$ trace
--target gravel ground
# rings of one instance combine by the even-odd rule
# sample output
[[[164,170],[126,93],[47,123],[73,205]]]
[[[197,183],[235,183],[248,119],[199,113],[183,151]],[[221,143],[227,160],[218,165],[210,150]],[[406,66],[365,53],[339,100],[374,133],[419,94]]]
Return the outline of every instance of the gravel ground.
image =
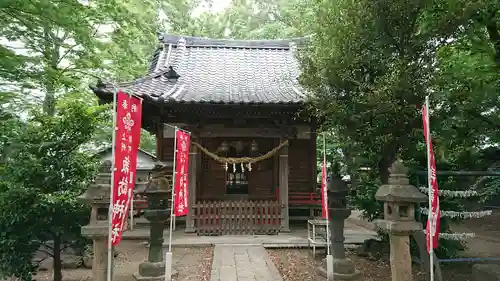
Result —
[[[277,267],[283,277],[284,281],[324,281],[326,278],[317,273],[317,267],[321,265],[321,255],[317,255],[317,259],[313,260],[308,250],[302,249],[278,249],[276,250],[268,250],[271,258]],[[347,252],[348,256],[354,263],[357,269],[361,271],[364,277],[360,280],[369,281],[384,281],[391,280],[390,264],[382,261],[372,261],[355,255],[351,252]],[[457,264],[455,265],[449,265],[442,267],[444,281],[472,281],[471,272],[472,265],[468,264]],[[414,281],[424,281],[424,274],[420,272],[418,267],[414,267]]]
[[[205,248],[188,248],[178,249],[179,254],[185,253],[179,261],[176,267],[179,273],[177,277],[172,280],[175,281],[209,281],[211,276],[211,272],[213,255],[213,247],[209,247]],[[175,254],[176,249],[174,249],[174,256]]]
[[[210,278],[213,250],[212,246],[205,248],[173,248],[174,267],[179,273],[177,277],[173,278],[173,281],[208,281]],[[147,259],[148,250],[145,245],[138,241],[122,241],[117,250],[120,253],[116,259],[114,281],[131,281],[136,279],[132,275],[138,271],[138,267],[141,262]],[[89,269],[80,268],[71,270],[63,270],[63,281],[75,281],[92,280],[92,271]],[[35,279],[38,281],[52,280],[52,271],[44,271],[37,274]]]
[[[297,249],[273,249],[268,251],[271,259],[275,264],[278,270],[281,274],[284,280],[285,281],[314,281],[321,280],[325,279],[318,274],[316,270],[316,265],[318,261],[312,259],[311,255],[309,255],[307,250]]]

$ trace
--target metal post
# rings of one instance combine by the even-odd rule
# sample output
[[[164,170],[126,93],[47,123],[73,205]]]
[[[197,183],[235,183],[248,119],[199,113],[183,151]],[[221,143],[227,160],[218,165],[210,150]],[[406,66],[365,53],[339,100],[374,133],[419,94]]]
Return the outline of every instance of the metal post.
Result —
[[[429,246],[430,268],[430,281],[434,281],[434,273],[433,236],[432,238],[433,231],[433,227],[432,223],[433,219],[432,204],[433,191],[432,186],[432,180],[431,176],[432,172],[430,168],[431,166],[431,155],[430,146],[431,138],[430,133],[429,110],[430,112],[429,96],[426,96],[425,100],[426,112],[426,128],[427,142],[428,142],[427,146],[427,150],[428,184],[428,200],[429,204],[428,223],[427,235],[429,238]]]
[[[112,268],[113,259],[112,236],[112,223],[114,194],[114,177],[116,166],[115,160],[116,134],[117,128],[116,124],[117,114],[116,109],[117,111],[117,91],[116,88],[113,92],[113,128],[114,128],[112,136],[112,164],[111,169],[110,200],[108,216],[108,250],[107,248],[108,260],[107,281],[112,281]]]
[[[325,182],[321,182],[324,187],[323,192],[323,196],[326,202],[324,202],[326,211],[326,220],[327,252],[326,262],[327,276],[327,281],[333,280],[334,276],[333,263],[333,257],[330,251],[330,238],[329,221],[330,213],[328,202],[328,196],[326,180],[327,175],[326,158],[326,132],[323,132],[323,161]],[[323,177],[322,180],[323,181]]]
[[[420,210],[421,204],[419,203],[415,203],[415,220],[419,222],[422,222],[422,214]],[[419,188],[420,186],[420,181],[418,173],[416,176],[416,187]]]
[[[132,191],[132,196],[130,206],[130,230],[133,230],[134,226],[134,194]]]
[[[330,246],[329,239],[330,241],[329,224],[329,214],[327,188],[326,184],[325,182],[324,195],[327,205],[326,208],[326,225],[327,245],[327,255],[330,256]],[[326,176],[326,134],[327,133],[323,132],[323,164],[325,167],[325,178]]]
[[[173,173],[171,193],[172,193],[171,197],[170,208],[170,217],[169,238],[168,251],[166,254],[165,263],[166,261],[165,274],[165,280],[170,281],[172,276],[172,251],[171,253],[172,247],[172,232],[173,228],[174,208],[175,191],[176,173],[176,165],[177,143],[177,135],[178,127],[173,127],[175,128],[174,133],[174,146],[173,169]]]
[[[176,175],[176,167],[177,141],[177,137],[176,137],[178,129],[179,128],[175,127],[174,136],[174,147],[173,168],[173,172],[171,193],[172,193],[171,197],[170,212],[170,226],[169,241],[169,245],[168,252],[171,252],[172,232],[173,226],[174,208],[175,191]]]

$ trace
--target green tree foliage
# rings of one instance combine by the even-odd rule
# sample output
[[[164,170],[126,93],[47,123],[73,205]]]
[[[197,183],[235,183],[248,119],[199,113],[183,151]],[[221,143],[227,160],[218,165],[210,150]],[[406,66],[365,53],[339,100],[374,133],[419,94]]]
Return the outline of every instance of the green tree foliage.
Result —
[[[203,0],[147,1],[81,1],[67,0],[54,2],[42,0],[23,2],[8,0],[0,3],[0,38],[5,38],[0,43],[0,92],[9,92],[12,97],[8,104],[17,109],[42,105],[47,114],[54,114],[57,102],[61,97],[68,96],[72,100],[78,99],[83,102],[95,102],[95,97],[87,90],[88,84],[95,83],[96,77],[104,78],[109,82],[128,82],[145,74],[152,53],[157,44],[157,32],[166,32],[185,35],[241,39],[274,38],[294,36],[301,34],[296,27],[300,21],[301,15],[297,7],[306,6],[308,0],[281,1],[245,0],[234,1],[217,13],[210,9],[212,2]],[[111,121],[101,127],[101,134],[96,135],[93,145],[100,147],[110,145]],[[144,132],[142,148],[155,151],[153,137]]]
[[[481,160],[483,145],[498,143],[498,115],[494,110],[498,103],[500,72],[498,68],[498,33],[500,29],[499,14],[500,5],[499,1],[450,1],[446,0],[428,1],[346,1],[342,0],[324,1],[318,0],[313,5],[314,20],[310,22],[312,37],[311,44],[305,47],[300,57],[303,70],[301,82],[311,92],[311,105],[324,125],[324,129],[332,132],[357,192],[354,202],[372,219],[380,214],[381,204],[372,200],[377,187],[388,180],[388,168],[397,157],[402,157],[411,168],[423,170],[426,166],[426,155],[423,140],[421,116],[419,110],[426,95],[431,95],[431,126],[438,169],[485,169],[493,163]],[[454,184],[447,184],[445,188],[458,189],[469,187],[456,185],[460,180],[455,179]],[[443,207],[460,206],[453,202],[443,202]],[[359,172],[360,167],[368,167],[367,171]],[[486,163],[480,167],[474,163]]]
[[[7,158],[10,153],[14,141],[17,137],[22,127],[23,123],[18,117],[13,114],[4,111],[0,111],[0,130],[2,133],[0,136],[0,165],[3,165],[3,163]],[[0,166],[0,173],[2,168]]]
[[[387,181],[387,169],[395,159],[400,148],[410,143],[413,131],[421,127],[420,117],[417,108],[422,102],[434,71],[430,66],[432,59],[430,35],[418,33],[418,21],[423,5],[423,1],[395,1],[362,1],[354,3],[350,1],[323,1],[317,8],[317,18],[312,46],[303,59],[304,73],[302,77],[302,83],[314,93],[313,101],[319,113],[346,143],[351,143],[352,149],[359,150],[365,158],[362,164],[372,167],[376,167],[383,183]]]
[[[308,7],[311,0],[293,0],[289,1],[279,0],[238,0],[230,1],[228,6],[219,11],[214,12],[212,1],[189,0],[163,1],[160,8],[165,15],[163,23],[166,32],[182,35],[197,36],[215,38],[246,39],[267,39],[286,38],[297,36],[308,35],[302,24],[311,14]]]
[[[0,37],[7,40],[0,44],[0,78],[16,82],[17,88],[27,87],[37,90],[41,94],[28,96],[36,102],[42,97],[45,112],[50,115],[54,115],[58,97],[74,90],[80,91],[89,83],[88,79],[104,73],[113,79],[127,79],[138,76],[146,67],[147,53],[151,53],[155,43],[153,38],[157,29],[157,6],[155,1],[76,1],[72,0],[58,1],[17,1],[7,0],[0,3]]]
[[[111,111],[109,107],[94,108],[96,100],[87,85],[99,77],[114,83],[132,80],[145,74],[150,56],[157,44],[157,32],[169,32],[188,35],[238,39],[287,37],[302,32],[290,23],[300,20],[294,1],[234,1],[228,8],[216,13],[210,11],[196,12],[200,5],[210,5],[209,1],[182,0],[168,1],[141,0],[123,1],[81,1],[71,0],[51,1],[43,0],[23,1],[5,0],[0,3],[0,144],[0,278],[13,276],[31,281],[31,274],[37,267],[32,262],[33,255],[43,243],[52,248],[55,268],[54,280],[61,280],[59,252],[61,248],[80,240],[80,227],[89,218],[85,208],[75,201],[91,178],[95,163],[87,149],[111,144]],[[141,135],[141,148],[150,152],[154,151],[155,139],[144,131]],[[37,114],[30,114],[32,108]]]
[[[31,280],[31,274],[38,266],[32,262],[35,252],[43,245],[49,248],[54,261],[54,281],[62,281],[60,252],[64,246],[71,245],[81,240],[80,227],[87,223],[89,216],[88,209],[77,202],[76,197],[82,194],[95,172],[96,160],[80,150],[81,146],[90,140],[103,117],[103,108],[92,108],[76,103],[71,103],[62,107],[55,116],[50,116],[38,112],[31,118],[15,140],[16,146],[7,158],[5,168],[0,175],[0,278],[13,276],[26,280]]]
[[[431,5],[425,1],[339,1],[319,1],[316,7],[316,20],[312,30],[315,34],[310,47],[303,53],[302,60],[303,71],[302,82],[313,93],[312,100],[320,118],[326,120],[325,125],[332,128],[347,146],[344,150],[356,150],[360,155],[357,160],[357,168],[364,165],[375,169],[381,182],[387,182],[387,169],[402,150],[423,152],[420,108],[425,96],[432,93],[433,110],[432,115],[434,139],[437,143],[436,148],[442,156],[445,148],[476,147],[485,143],[485,137],[494,138],[490,130],[499,123],[482,114],[494,108],[498,94],[499,73],[495,68],[495,53],[492,42],[486,34],[486,27],[472,24],[466,30],[459,20],[452,26],[441,24],[446,18],[442,13],[456,11],[447,9],[440,13],[444,3],[437,1]],[[465,137],[465,129],[470,133],[471,125],[476,129],[475,133]],[[454,145],[448,146],[443,140],[445,136]],[[483,31],[484,36],[473,35],[478,30]],[[480,114],[481,118],[471,118]]]

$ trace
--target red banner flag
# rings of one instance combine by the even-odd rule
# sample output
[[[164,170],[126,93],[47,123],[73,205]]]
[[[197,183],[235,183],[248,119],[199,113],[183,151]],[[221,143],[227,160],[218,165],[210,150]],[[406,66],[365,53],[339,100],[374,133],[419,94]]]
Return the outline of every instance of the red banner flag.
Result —
[[[327,187],[327,175],[326,177],[327,170],[326,165],[326,161],[323,161],[322,168],[321,179],[321,183],[322,203],[322,218],[326,218],[327,219],[329,218],[328,209]]]
[[[113,207],[112,218],[111,238],[113,245],[118,245],[121,239],[135,185],[135,179],[137,160],[137,153],[140,141],[142,110],[142,101],[136,97],[120,91],[117,94],[117,103],[115,137],[114,176],[112,209]]]
[[[176,153],[175,180],[174,189],[175,193],[174,202],[174,216],[183,216],[188,214],[189,207],[188,204],[188,177],[190,142],[190,135],[188,132],[181,130],[176,130]]]
[[[428,170],[429,175],[430,179],[430,185],[428,193],[430,197],[431,206],[429,206],[429,218],[427,222],[426,231],[427,250],[430,252],[430,239],[432,239],[432,245],[434,249],[438,247],[440,220],[439,193],[436,172],[436,164],[434,155],[433,151],[432,142],[430,134],[430,128],[429,121],[427,115],[428,106],[426,103],[422,109],[423,126],[424,132],[424,136],[428,149],[428,157],[430,158]],[[432,223],[432,227],[429,227],[431,223]]]

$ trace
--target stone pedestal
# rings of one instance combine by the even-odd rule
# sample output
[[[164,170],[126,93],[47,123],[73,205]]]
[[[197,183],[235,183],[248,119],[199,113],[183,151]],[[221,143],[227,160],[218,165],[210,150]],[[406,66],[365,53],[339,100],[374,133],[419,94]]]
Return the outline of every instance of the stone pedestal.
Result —
[[[388,233],[390,238],[390,254],[392,281],[413,281],[409,236],[416,231],[422,231],[422,227],[420,223],[415,220],[415,212],[414,208],[415,204],[426,201],[426,196],[420,192],[417,188],[409,184],[407,173],[407,169],[400,161],[396,161],[389,170],[390,174],[388,185],[382,185],[378,190],[375,197],[380,201],[384,201],[384,220],[379,220],[375,222],[378,227]]]
[[[139,272],[133,274],[135,279],[139,281],[165,281],[165,261],[159,262],[155,262],[143,261],[139,266]],[[172,269],[172,277],[177,276],[178,272]]]
[[[148,207],[144,212],[144,216],[150,223],[150,231],[148,260],[140,263],[138,273],[134,274],[135,279],[140,281],[149,280],[154,281],[165,280],[166,265],[163,252],[163,236],[165,224],[170,218],[170,210],[171,186],[165,176],[167,171],[162,163],[158,163],[153,170],[153,175],[143,193],[147,197]],[[172,277],[178,273],[174,270],[172,270]]]
[[[350,260],[346,259],[337,259],[333,258],[333,277],[330,281],[339,281],[360,280],[362,276],[361,272],[355,269],[354,264]],[[326,272],[327,264],[326,266],[327,259],[323,259],[322,266],[317,269],[321,276],[327,277],[327,270]]]
[[[89,224],[81,228],[81,235],[93,240],[93,254],[92,263],[93,281],[107,281],[108,257],[108,248],[107,246],[109,226],[108,222],[110,193],[111,187],[111,161],[105,161],[100,168],[99,172],[93,184],[89,185],[85,193],[78,197],[79,201],[92,205],[90,220]]]
[[[390,240],[390,254],[391,266],[392,280],[410,280],[413,279],[406,276],[412,276],[411,263],[411,256],[409,244],[410,241],[408,236],[391,235]]]
[[[108,253],[107,249],[108,233],[108,226],[107,222],[103,222],[98,224],[84,226],[81,231],[82,235],[89,238],[93,240],[93,251],[92,268],[93,280],[98,281],[107,281],[107,271]]]
[[[338,173],[338,171],[334,171],[335,174],[328,184],[328,201],[330,220],[330,232],[331,236],[330,243],[331,254],[333,257],[333,279],[328,281],[358,280],[361,276],[361,273],[355,269],[354,265],[350,260],[346,258],[344,243],[344,228],[345,220],[350,216],[351,211],[347,206],[346,198],[348,193],[348,188],[346,183],[342,179]],[[327,259],[325,259],[323,266],[319,268],[319,273],[326,277]]]

